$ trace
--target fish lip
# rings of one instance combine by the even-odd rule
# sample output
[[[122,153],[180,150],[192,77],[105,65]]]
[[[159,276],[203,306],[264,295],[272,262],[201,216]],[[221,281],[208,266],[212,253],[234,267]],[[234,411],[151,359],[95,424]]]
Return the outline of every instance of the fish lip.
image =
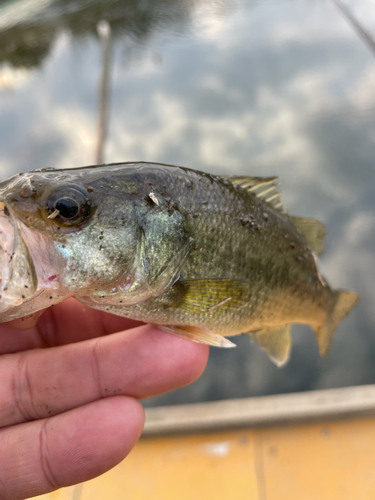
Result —
[[[16,219],[12,210],[4,201],[0,201],[0,313],[3,313],[11,308],[17,307],[34,294],[37,286],[36,279],[35,270],[27,249],[19,230]]]

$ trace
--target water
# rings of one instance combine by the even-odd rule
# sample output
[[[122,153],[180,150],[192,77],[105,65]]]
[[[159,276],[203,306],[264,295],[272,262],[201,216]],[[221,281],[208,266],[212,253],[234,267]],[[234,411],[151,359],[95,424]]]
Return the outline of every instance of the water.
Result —
[[[242,336],[236,340],[241,348],[229,350],[212,349],[208,368],[200,380],[188,387],[148,401],[145,405],[185,403],[217,399],[375,383],[375,182],[374,161],[375,139],[375,58],[365,40],[333,1],[305,0],[195,0],[126,0],[17,0],[0,3],[0,174],[2,179],[21,171],[43,167],[69,167],[95,163],[98,145],[101,84],[104,69],[103,44],[97,33],[98,21],[107,20],[112,30],[107,60],[107,127],[101,128],[106,138],[102,154],[106,162],[142,160],[176,164],[220,174],[279,175],[285,204],[291,214],[318,218],[328,226],[327,248],[321,259],[321,270],[333,287],[355,289],[361,294],[361,302],[339,328],[329,357],[321,359],[311,330],[307,327],[293,327],[293,352],[289,364],[279,371],[257,347]],[[343,1],[364,29],[375,37],[375,18],[370,0]]]

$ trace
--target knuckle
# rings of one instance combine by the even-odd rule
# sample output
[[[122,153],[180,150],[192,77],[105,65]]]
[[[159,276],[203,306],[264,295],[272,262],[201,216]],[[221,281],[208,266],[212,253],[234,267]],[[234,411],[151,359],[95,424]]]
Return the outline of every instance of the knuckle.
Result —
[[[18,363],[14,372],[12,385],[13,389],[13,397],[17,408],[23,419],[26,421],[32,420],[38,417],[37,406],[34,402],[34,398],[32,388],[32,384],[30,379],[29,360],[29,356],[26,352],[19,355]]]
[[[100,342],[100,339],[98,339],[93,343],[91,361],[93,378],[94,382],[95,388],[99,397],[103,397],[103,376],[101,366]]]
[[[52,470],[52,462],[49,451],[48,442],[48,433],[47,428],[48,420],[45,420],[42,425],[40,430],[39,439],[39,449],[40,465],[42,473],[47,484],[48,490],[55,490],[61,486],[55,476]]]

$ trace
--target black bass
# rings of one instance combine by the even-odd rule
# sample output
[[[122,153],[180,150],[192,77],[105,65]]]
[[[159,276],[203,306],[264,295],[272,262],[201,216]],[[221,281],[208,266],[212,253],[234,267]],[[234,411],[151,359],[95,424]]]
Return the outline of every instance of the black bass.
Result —
[[[332,290],[319,273],[314,252],[319,255],[324,247],[325,228],[319,221],[288,216],[283,210],[275,178],[217,176],[180,167],[139,162],[94,166],[61,170],[43,169],[17,175],[0,184],[0,321],[4,322],[30,314],[73,296],[88,306],[157,325],[168,331],[195,341],[223,347],[235,345],[224,337],[245,333],[254,338],[276,364],[281,365],[288,359],[291,344],[290,323],[309,323],[316,335],[321,355],[327,353],[336,327],[358,301],[356,292]]]

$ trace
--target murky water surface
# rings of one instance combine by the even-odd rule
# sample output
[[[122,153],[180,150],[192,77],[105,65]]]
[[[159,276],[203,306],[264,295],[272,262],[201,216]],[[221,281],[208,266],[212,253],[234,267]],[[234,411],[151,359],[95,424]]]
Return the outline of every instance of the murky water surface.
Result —
[[[327,248],[320,262],[323,273],[334,287],[356,289],[361,295],[361,302],[337,332],[330,356],[321,360],[311,329],[294,326],[291,363],[279,371],[258,348],[243,337],[238,338],[239,349],[223,350],[213,349],[207,371],[196,384],[149,401],[145,404],[168,404],[362,384],[375,383],[375,56],[367,35],[375,37],[375,16],[371,0],[340,1],[300,0],[136,0],[17,0],[0,3],[0,174],[3,179],[17,172],[43,167],[68,167],[96,163],[100,133],[99,114],[103,75],[107,83],[107,133],[102,155],[106,162],[141,160],[170,163],[221,174],[279,175],[283,186],[285,205],[292,214],[318,218],[328,226]],[[98,34],[98,22],[106,20],[111,28],[110,43],[105,58],[103,41],[107,26],[101,22],[101,39]],[[348,8],[352,18],[340,6]]]

